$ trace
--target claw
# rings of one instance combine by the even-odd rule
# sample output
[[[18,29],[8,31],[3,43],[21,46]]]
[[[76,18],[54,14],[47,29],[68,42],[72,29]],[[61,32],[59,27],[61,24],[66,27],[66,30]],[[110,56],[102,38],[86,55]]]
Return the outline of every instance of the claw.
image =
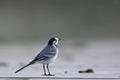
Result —
[[[47,74],[43,74],[43,76],[47,76]]]
[[[48,76],[56,76],[53,74],[48,74]]]

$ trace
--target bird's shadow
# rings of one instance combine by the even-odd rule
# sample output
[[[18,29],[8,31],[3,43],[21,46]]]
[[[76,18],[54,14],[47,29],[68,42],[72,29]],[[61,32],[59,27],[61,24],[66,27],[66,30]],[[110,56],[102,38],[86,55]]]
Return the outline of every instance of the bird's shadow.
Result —
[[[53,74],[44,74],[41,76],[56,76]]]

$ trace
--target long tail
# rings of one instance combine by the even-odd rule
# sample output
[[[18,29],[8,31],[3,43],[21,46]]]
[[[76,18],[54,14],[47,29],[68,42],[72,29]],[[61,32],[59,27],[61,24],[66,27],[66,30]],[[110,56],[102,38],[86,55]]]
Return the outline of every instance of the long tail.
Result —
[[[29,66],[30,65],[32,64],[30,63],[21,68],[16,71],[15,73],[17,73],[23,69]]]

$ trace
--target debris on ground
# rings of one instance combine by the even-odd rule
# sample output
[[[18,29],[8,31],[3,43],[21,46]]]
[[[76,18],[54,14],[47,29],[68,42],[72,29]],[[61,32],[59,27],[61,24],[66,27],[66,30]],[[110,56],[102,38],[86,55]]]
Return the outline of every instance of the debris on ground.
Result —
[[[94,73],[93,69],[89,69],[82,71],[83,70],[79,70],[78,73]]]

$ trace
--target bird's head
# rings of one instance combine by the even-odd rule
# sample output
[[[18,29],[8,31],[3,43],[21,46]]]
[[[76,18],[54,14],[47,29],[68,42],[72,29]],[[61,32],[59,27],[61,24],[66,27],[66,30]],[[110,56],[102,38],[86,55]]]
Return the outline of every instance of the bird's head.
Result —
[[[59,40],[62,40],[56,37],[53,37],[48,41],[48,45],[53,45],[57,46]]]

